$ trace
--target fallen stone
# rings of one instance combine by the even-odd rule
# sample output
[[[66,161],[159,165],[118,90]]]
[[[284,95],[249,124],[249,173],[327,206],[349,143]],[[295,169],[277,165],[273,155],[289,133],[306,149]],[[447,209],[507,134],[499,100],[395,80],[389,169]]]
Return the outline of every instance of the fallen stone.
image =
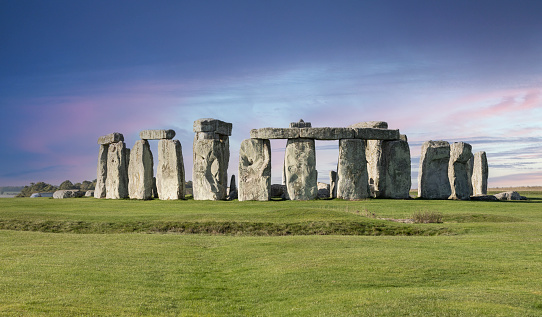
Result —
[[[317,198],[317,177],[316,162],[315,141],[312,139],[289,139],[286,146],[285,157],[285,169],[286,183],[288,195],[291,200],[309,200]]]
[[[193,147],[193,196],[195,200],[222,200],[226,198],[227,184],[227,170],[229,162],[229,138],[222,140],[195,140]]]
[[[299,138],[300,134],[300,129],[296,128],[263,128],[259,129],[252,129],[250,132],[250,137],[254,139],[292,139]]]
[[[351,128],[373,128],[388,129],[388,124],[387,122],[379,121],[368,121],[366,122],[361,122],[348,126]]]
[[[197,133],[200,132],[212,132],[226,136],[231,136],[232,124],[220,120],[209,118],[197,119],[199,120],[194,121],[193,127],[193,131]]]
[[[85,193],[85,197],[93,197],[94,195],[95,190],[87,190]]]
[[[98,160],[97,171],[97,178],[94,195],[95,198],[106,198],[106,190],[107,168],[108,151],[109,145],[107,144],[103,145],[100,145]]]
[[[123,134],[116,132],[110,134],[99,137],[98,142],[98,144],[102,145],[106,145],[119,142],[124,141],[124,139]]]
[[[294,122],[290,123],[290,128],[304,128],[311,127],[311,123],[310,122],[306,122],[302,119],[300,119],[299,122]]]
[[[335,171],[330,171],[329,175],[330,181],[330,198],[336,198],[337,196],[337,172]]]
[[[167,140],[163,139],[158,142],[158,162],[156,178],[156,184],[158,195],[160,200],[176,200],[185,198],[185,178],[183,157],[181,144],[179,140]]]
[[[318,190],[317,197],[321,199],[328,198],[330,197],[330,185],[325,183],[318,182],[317,185]]]
[[[527,199],[525,196],[521,196],[518,192],[514,191],[507,191],[509,192],[504,192],[493,195],[499,200],[502,201],[524,200],[528,200]]]
[[[380,181],[381,185],[382,185],[378,196],[384,198],[403,199],[411,198],[409,194],[411,186],[411,164],[410,149],[407,141],[399,140],[394,141],[382,141],[383,175]]]
[[[138,140],[132,148],[130,156],[130,163],[128,167],[128,187],[129,197],[132,199],[140,199],[147,200],[152,198],[153,174],[153,157],[150,148],[149,142],[146,140]]]
[[[468,200],[470,197],[470,183],[468,162],[472,154],[472,149],[471,145],[463,142],[454,142],[450,148],[450,159],[448,169],[448,175],[451,188],[451,194],[448,199]]]
[[[422,146],[419,168],[418,181],[418,197],[426,199],[447,199],[451,194],[450,182],[448,176],[448,169],[450,158],[450,144],[445,141],[425,141]]]
[[[262,201],[266,201],[270,199],[271,171],[271,149],[269,140],[259,139],[247,139],[242,141],[240,149],[239,160],[239,188],[238,197],[239,201],[253,200]]]
[[[498,201],[499,199],[493,195],[480,195],[476,196],[472,196],[471,195],[470,200],[477,201]]]
[[[300,135],[299,133],[300,138],[314,139],[321,140],[333,140],[346,139],[350,139],[354,138],[354,131],[350,128],[342,128],[322,127],[317,128],[300,128]]]
[[[55,199],[74,198],[83,197],[85,194],[86,193],[78,190],[59,190],[54,192],[53,197]]]
[[[141,131],[139,135],[141,140],[152,140],[169,139],[173,139],[176,135],[175,131],[171,129],[167,130],[157,129],[159,130],[145,130]]]
[[[365,145],[364,141],[357,139],[343,139],[339,141],[339,153],[337,177],[338,178],[337,187],[337,198],[348,200],[357,200],[364,199],[369,197],[369,191],[367,167],[367,163],[365,155]]]
[[[125,146],[124,142],[120,142],[109,144],[108,155],[106,187],[106,198],[111,199],[119,199],[128,198],[128,173],[126,164],[127,162]]]
[[[473,164],[472,179],[473,194],[474,196],[481,195],[487,195],[488,179],[488,166],[486,152],[482,151],[478,152],[474,155]]]

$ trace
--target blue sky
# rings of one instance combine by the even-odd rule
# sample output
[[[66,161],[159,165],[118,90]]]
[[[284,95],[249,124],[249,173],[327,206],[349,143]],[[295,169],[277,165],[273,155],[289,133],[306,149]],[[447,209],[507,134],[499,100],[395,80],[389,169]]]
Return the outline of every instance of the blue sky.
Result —
[[[140,129],[174,128],[183,147],[187,179],[191,179],[193,134],[192,122],[199,118],[213,117],[233,123],[229,174],[237,174],[239,145],[252,128],[283,127],[302,118],[316,126],[345,126],[362,121],[382,120],[409,137],[413,166],[412,177],[416,180],[421,143],[427,140],[465,141],[473,145],[473,151],[487,151],[490,169],[489,186],[542,185],[542,1],[401,1],[385,1],[0,1],[0,126],[2,154],[0,158],[0,186],[25,184],[41,181],[58,184],[67,178],[75,182],[95,178],[99,136],[113,132],[123,132],[129,148],[136,142]],[[337,166],[337,142],[318,142],[317,159],[320,181],[327,181],[329,171]],[[285,141],[272,141],[273,183],[279,183]]]

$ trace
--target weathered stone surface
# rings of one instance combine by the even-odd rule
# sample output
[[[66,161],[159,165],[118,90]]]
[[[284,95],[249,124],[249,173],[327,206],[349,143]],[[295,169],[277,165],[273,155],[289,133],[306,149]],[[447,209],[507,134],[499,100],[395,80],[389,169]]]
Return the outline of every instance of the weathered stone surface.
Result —
[[[451,194],[450,182],[448,176],[448,167],[450,159],[450,144],[445,141],[427,141],[423,143],[422,148],[419,167],[418,182],[418,197],[429,199],[447,199]]]
[[[366,140],[366,149],[365,153],[367,161],[367,168],[369,184],[370,191],[370,195],[376,198],[381,196],[382,189],[383,183],[380,182],[381,177],[384,173],[382,164],[383,162],[382,144],[383,140]]]
[[[331,197],[330,196],[330,185],[325,183],[318,182],[317,184],[318,192],[317,197],[322,199]]]
[[[487,195],[488,179],[488,166],[486,152],[482,151],[478,152],[474,155],[473,164],[472,180],[473,194],[474,196],[483,195]]]
[[[348,126],[351,128],[373,128],[388,129],[388,124],[387,122],[379,121],[368,121],[366,122],[361,122]]]
[[[270,187],[270,197],[273,198],[278,198],[287,199],[287,190],[286,185],[278,184],[272,184]]]
[[[145,140],[152,140],[169,139],[173,139],[176,135],[175,131],[171,129],[167,130],[162,129],[158,129],[156,130],[144,130],[140,132],[140,139]]]
[[[367,163],[365,155],[365,142],[357,139],[344,139],[339,141],[339,153],[337,177],[338,177],[337,190],[337,197],[342,199],[351,200],[357,200],[369,197],[368,175],[367,170]]]
[[[317,175],[316,164],[315,141],[312,139],[289,139],[286,146],[285,157],[285,169],[286,183],[288,195],[291,200],[309,200],[317,198]]]
[[[337,172],[335,171],[330,171],[329,175],[330,181],[330,198],[336,198],[337,196]]]
[[[170,200],[185,199],[185,178],[183,157],[181,144],[179,140],[167,140],[163,139],[158,142],[158,162],[156,178],[156,184],[158,195],[160,200]]]
[[[224,135],[223,135],[213,132],[198,132],[197,134],[196,132],[195,139],[196,141],[203,140],[224,140],[229,137]]]
[[[477,196],[472,196],[471,195],[470,200],[477,201],[498,201],[497,197],[496,197],[493,195],[479,195]]]
[[[125,148],[125,152],[126,166],[127,170],[128,170],[130,162],[130,158],[131,150],[129,148]]]
[[[400,140],[394,141],[383,141],[382,146],[382,156],[383,160],[382,164],[384,172],[380,182],[382,183],[380,197],[384,198],[403,199],[411,198],[409,194],[411,186],[411,164],[410,149],[407,141]]]
[[[507,191],[509,192],[504,192],[494,195],[497,199],[502,201],[521,200],[526,200],[528,199],[524,196],[521,196],[518,192],[514,191]]]
[[[347,128],[318,127],[320,128],[300,128],[300,138],[304,138],[322,140],[333,140],[346,139],[350,139],[354,138],[354,130]]]
[[[97,198],[106,198],[106,190],[107,168],[108,151],[109,145],[107,144],[104,145],[100,145],[98,160],[97,171],[97,180],[95,188],[94,197]]]
[[[292,139],[299,138],[300,134],[300,129],[296,128],[263,128],[259,129],[252,129],[250,132],[250,137],[254,139]]]
[[[450,148],[450,159],[448,169],[448,173],[451,189],[451,194],[448,199],[453,199],[468,200],[470,197],[470,183],[468,162],[472,154],[472,149],[471,145],[463,142],[454,142]]]
[[[406,135],[402,134],[400,134],[400,140],[407,142],[408,142],[408,139]]]
[[[153,177],[152,193],[152,197],[155,198],[159,198],[158,196],[158,192],[156,182],[156,177]]]
[[[59,191],[55,191],[53,195],[53,198],[57,199],[72,198],[83,197],[85,194],[85,192],[77,190],[57,190]]]
[[[472,179],[474,164],[474,155],[471,154],[471,156],[467,163],[467,167],[469,183],[469,193],[471,197],[473,194],[473,188]]]
[[[128,173],[126,163],[127,163],[125,146],[124,142],[117,142],[109,145],[108,154],[107,170],[106,189],[106,198],[111,199],[119,199],[128,198]]]
[[[238,197],[239,201],[251,200],[266,201],[270,199],[271,171],[271,149],[269,140],[259,139],[247,139],[242,141],[240,149],[239,164],[239,190]]]
[[[214,132],[226,136],[231,136],[232,124],[220,120],[209,118],[197,119],[199,120],[194,121],[193,128],[193,132]]]
[[[125,140],[124,139],[123,134],[116,132],[110,134],[99,137],[98,142],[98,144],[103,145],[120,142]]]
[[[370,128],[354,128],[354,138],[358,139],[371,140],[400,140],[400,135],[399,130],[384,129]]]
[[[129,179],[128,187],[129,197],[132,199],[142,199],[147,200],[152,198],[153,174],[153,157],[150,148],[149,142],[146,140],[138,140],[132,148],[130,156],[130,163],[128,167],[128,181]]]
[[[87,190],[85,193],[85,197],[93,197],[94,195],[95,190]]]
[[[229,138],[218,140],[195,140],[193,147],[193,195],[195,200],[222,200],[226,198],[227,184],[227,170],[229,162]]]
[[[311,123],[310,122],[306,122],[302,119],[300,119],[299,122],[294,122],[290,123],[290,128],[304,128],[311,127]]]

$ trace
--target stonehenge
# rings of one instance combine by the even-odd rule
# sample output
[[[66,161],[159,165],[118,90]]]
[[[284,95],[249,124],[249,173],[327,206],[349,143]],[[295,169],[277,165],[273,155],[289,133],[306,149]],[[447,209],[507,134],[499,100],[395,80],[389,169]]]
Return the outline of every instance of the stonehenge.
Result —
[[[153,158],[148,141],[144,140],[137,140],[130,153],[130,163],[128,167],[128,189],[129,197],[135,199],[143,199],[147,200],[151,198],[152,194],[153,176]]]
[[[425,141],[422,146],[419,168],[418,181],[418,197],[428,199],[448,199],[451,194],[451,189],[448,174],[448,169],[450,158],[450,144],[445,141]]]
[[[255,139],[246,139],[241,144],[239,156],[239,180],[238,201],[252,200],[265,201],[270,200],[271,182],[271,149],[269,140]]]
[[[473,164],[472,177],[472,182],[473,194],[474,196],[487,195],[488,170],[488,166],[486,152],[482,151],[474,154],[473,161],[472,166]]]
[[[369,197],[369,187],[366,158],[365,157],[365,141],[358,139],[341,139],[339,142],[339,152],[337,176],[337,198],[348,200],[359,200]]]
[[[316,198],[318,193],[317,182],[316,158],[315,143],[314,139],[304,139],[299,138],[295,139],[289,139],[286,146],[284,166],[285,170],[285,176],[288,196],[292,200],[310,200]]]
[[[158,163],[156,177],[156,185],[158,198],[162,200],[170,200],[185,199],[185,179],[184,166],[181,143],[177,140],[165,139],[160,139],[158,143]]]

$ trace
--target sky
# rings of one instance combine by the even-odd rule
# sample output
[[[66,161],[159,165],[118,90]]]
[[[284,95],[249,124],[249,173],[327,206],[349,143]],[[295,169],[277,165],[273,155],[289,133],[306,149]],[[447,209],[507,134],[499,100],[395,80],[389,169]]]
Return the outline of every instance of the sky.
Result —
[[[230,146],[231,155],[228,175],[237,174],[239,145],[254,128],[285,127],[300,119],[311,122],[313,127],[342,127],[364,121],[387,121],[390,127],[407,135],[411,151],[413,188],[417,187],[418,166],[422,142],[430,140],[463,141],[472,145],[473,152],[486,151],[489,164],[489,187],[542,185],[542,1],[463,0],[445,1],[344,1],[250,0],[228,1],[112,1],[0,0],[0,186],[21,185],[42,181],[56,185],[67,179],[76,182],[95,179],[98,155],[97,137],[114,132],[123,133],[128,147],[132,147],[143,129],[174,129],[182,145],[187,181],[192,179],[193,121],[202,118],[216,118],[233,124]],[[319,181],[329,182],[329,171],[337,169],[338,141],[316,141]],[[272,140],[272,183],[280,183],[285,141]],[[157,154],[155,140],[151,146]]]

